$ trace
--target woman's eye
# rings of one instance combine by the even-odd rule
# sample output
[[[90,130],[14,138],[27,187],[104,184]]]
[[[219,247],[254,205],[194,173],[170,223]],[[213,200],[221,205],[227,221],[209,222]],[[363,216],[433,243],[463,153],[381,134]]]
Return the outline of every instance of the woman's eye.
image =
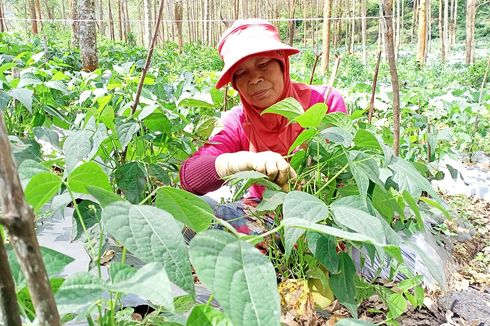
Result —
[[[263,68],[268,67],[266,66],[270,63],[269,59],[268,61],[263,62],[259,64],[259,68]]]
[[[243,76],[245,73],[245,71],[241,70],[240,71],[236,71],[234,74],[234,77],[237,78]]]

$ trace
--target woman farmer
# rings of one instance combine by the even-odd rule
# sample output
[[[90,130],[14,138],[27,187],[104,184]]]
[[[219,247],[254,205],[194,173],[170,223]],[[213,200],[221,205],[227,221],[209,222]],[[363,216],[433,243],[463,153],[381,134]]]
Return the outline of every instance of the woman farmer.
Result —
[[[257,171],[267,175],[269,179],[286,190],[289,179],[296,177],[295,172],[284,157],[296,138],[304,130],[297,123],[290,124],[286,118],[275,114],[260,114],[263,110],[288,97],[294,97],[306,111],[315,103],[324,102],[328,104],[328,112],[346,112],[346,107],[343,99],[337,90],[321,86],[310,86],[290,81],[289,56],[300,51],[281,42],[276,28],[267,21],[258,19],[236,21],[224,34],[219,42],[218,51],[224,62],[224,67],[216,85],[218,89],[229,83],[239,93],[241,104],[231,110],[223,120],[224,129],[213,137],[191,157],[184,162],[180,171],[181,186],[186,190],[199,195],[203,195],[219,188],[224,183],[223,178],[241,171]],[[247,210],[260,202],[264,188],[255,184],[249,191],[247,198],[241,202],[215,207],[216,216],[229,221],[240,232],[248,234],[262,233],[265,229],[261,223],[247,214]],[[327,92],[329,98],[323,98]]]

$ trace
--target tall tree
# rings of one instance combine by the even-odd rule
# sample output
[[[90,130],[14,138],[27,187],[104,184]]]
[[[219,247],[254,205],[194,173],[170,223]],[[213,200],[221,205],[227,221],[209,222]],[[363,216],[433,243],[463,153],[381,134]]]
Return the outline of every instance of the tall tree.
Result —
[[[44,0],[44,4],[46,8],[46,11],[48,15],[48,19],[51,20],[53,19],[53,13],[50,5],[48,0]]]
[[[396,65],[394,43],[392,17],[392,12],[393,0],[382,0],[383,13],[384,19],[386,52],[388,63],[390,68],[393,96],[393,122],[394,126],[393,149],[396,156],[399,156],[400,136],[400,106],[399,83]]]
[[[362,39],[363,58],[363,62],[365,66],[367,63],[366,38],[367,40],[367,4],[367,0],[361,0],[361,15],[362,19],[361,19]]]
[[[296,0],[288,0],[288,15],[289,19],[288,23],[289,45],[293,45],[295,29],[295,21],[293,20],[295,16],[296,2]]]
[[[125,40],[128,41],[128,37],[131,32],[131,27],[129,15],[128,2],[127,0],[123,0],[123,18],[125,26]]]
[[[151,0],[145,0],[143,1],[144,5],[144,42],[143,42],[146,47],[149,47],[151,42],[152,36],[152,26],[151,19],[152,21],[152,16],[151,12],[152,6]]]
[[[182,52],[183,46],[182,22],[183,12],[182,4],[182,0],[175,0],[175,8],[174,6],[175,14],[175,23],[178,36],[178,40],[179,52]]]
[[[103,0],[99,0],[99,19],[100,33],[103,35],[105,35],[105,24],[104,11],[104,7]],[[110,0],[109,1],[110,3]]]
[[[71,11],[72,23],[72,32],[71,43],[73,48],[78,48],[79,46],[79,5],[78,0],[72,0],[71,3],[71,7],[72,13]]]
[[[38,29],[36,11],[35,4],[34,0],[29,0],[29,8],[31,24],[31,30],[33,34],[38,34]],[[76,0],[72,0],[74,1]]]
[[[79,12],[80,22],[80,49],[82,65],[82,70],[87,71],[94,71],[98,66],[98,60],[97,49],[95,16],[95,0],[79,0],[80,2]]]
[[[356,1],[354,0],[352,0],[351,7],[351,38],[349,48],[349,52],[352,53],[354,52],[355,32],[355,20],[356,22],[355,15],[355,9]]]
[[[331,8],[332,0],[324,0],[323,17],[324,17],[323,22],[323,31],[322,56],[321,67],[320,71],[323,76],[328,70],[329,63],[330,57],[330,46],[331,14]]]
[[[448,0],[444,0],[444,10],[443,19],[444,17],[443,28],[444,32],[442,38],[443,36],[445,46],[444,53],[444,57],[446,58],[448,54],[449,46],[449,2]]]
[[[3,2],[4,1],[0,0],[0,32],[5,32],[6,30],[5,16],[4,11]]]
[[[444,5],[443,0],[439,0],[439,14],[438,19],[439,35],[440,43],[441,57],[441,61],[444,62],[445,61],[446,53],[445,46],[446,48],[446,43],[444,31],[443,19]]]
[[[456,41],[457,23],[457,16],[458,0],[452,0],[451,2],[452,6],[451,4],[452,11],[451,9],[452,14],[451,25],[450,44],[453,45],[454,45]]]
[[[410,42],[413,43],[415,38],[415,30],[418,22],[419,12],[418,14],[419,9],[418,2],[420,0],[415,0],[413,1],[413,5],[412,12],[413,12],[412,19],[412,24],[410,32]]]
[[[474,38],[475,28],[475,23],[477,4],[477,0],[467,0],[466,11],[466,30],[465,53],[465,58],[466,64],[472,64],[474,61],[474,48],[475,42]]]
[[[424,65],[426,58],[427,36],[427,5],[426,0],[420,0],[419,5],[419,12],[418,19],[419,23],[418,32],[418,42],[417,61],[420,65]]]
[[[35,7],[36,13],[36,15],[40,25],[40,28],[42,31],[43,27],[42,16],[41,9],[40,0],[34,0]]]
[[[112,41],[115,41],[115,35],[114,20],[112,12],[112,6],[111,2],[113,2],[109,0],[108,2],[107,0],[108,6],[109,23],[109,27],[110,37]]]
[[[122,1],[124,0],[117,0],[118,8],[118,24],[119,40],[123,41],[123,34],[122,9]]]

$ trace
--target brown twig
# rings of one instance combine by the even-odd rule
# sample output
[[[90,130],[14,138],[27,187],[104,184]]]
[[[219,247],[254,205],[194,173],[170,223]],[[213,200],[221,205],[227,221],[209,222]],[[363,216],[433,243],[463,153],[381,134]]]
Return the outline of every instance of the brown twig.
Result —
[[[2,114],[0,114],[0,189],[2,189],[0,197],[0,207],[2,207],[2,212],[0,215],[0,223],[6,226],[9,233],[10,239],[28,286],[32,301],[36,311],[36,316],[39,325],[46,326],[56,326],[60,325],[60,318],[50,286],[49,281],[35,232],[34,225],[34,215],[31,209],[24,199],[24,195],[15,165],[13,161],[8,137],[3,120]]]
[[[372,118],[374,111],[374,101],[376,90],[377,84],[377,80],[379,69],[381,58],[381,51],[379,51],[378,54],[377,61],[373,78],[372,88],[370,100],[368,107],[368,123],[371,124]]]
[[[3,317],[3,322],[5,325],[20,326],[21,322],[16,295],[14,282],[9,266],[7,254],[4,245],[2,236],[0,231],[0,302],[0,313]]]
[[[317,53],[315,50],[315,60],[310,77],[309,84],[312,85],[315,71],[320,57],[321,57],[322,53],[322,52]]]
[[[159,12],[152,39],[150,47],[142,73],[141,78],[139,82],[135,100],[131,109],[131,114],[134,114],[139,103],[139,99],[141,95],[141,93],[146,75],[150,65],[152,56],[158,35],[160,25],[164,6],[164,1],[160,1]]]

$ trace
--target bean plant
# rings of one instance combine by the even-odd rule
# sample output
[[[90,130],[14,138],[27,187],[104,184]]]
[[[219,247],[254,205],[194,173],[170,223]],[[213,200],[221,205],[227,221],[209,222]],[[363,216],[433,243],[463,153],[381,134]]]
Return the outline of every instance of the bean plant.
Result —
[[[279,325],[281,309],[277,283],[289,279],[316,280],[328,288],[355,318],[359,304],[375,292],[388,306],[387,323],[395,324],[408,305],[420,306],[423,298],[422,279],[406,266],[400,248],[408,246],[407,237],[423,230],[425,218],[436,209],[449,218],[444,204],[425,177],[435,177],[437,171],[429,165],[455,147],[470,152],[479,147],[487,136],[488,91],[476,100],[474,89],[448,89],[459,100],[449,103],[434,98],[446,94],[436,89],[427,94],[423,88],[412,88],[403,95],[402,157],[395,157],[387,144],[391,143],[389,95],[384,89],[377,95],[377,102],[386,104],[376,111],[374,125],[366,124],[364,99],[370,92],[369,81],[357,79],[371,76],[355,57],[346,60],[346,70],[339,78],[339,86],[349,83],[351,92],[345,96],[352,114],[325,114],[327,107],[319,103],[304,113],[297,102],[289,98],[268,109],[264,114],[280,114],[305,128],[286,155],[299,176],[290,182],[291,192],[282,192],[263,175],[251,172],[234,175],[231,182],[240,181],[244,191],[252,182],[267,186],[263,202],[256,209],[257,219],[266,214],[275,216],[275,223],[266,234],[254,236],[239,234],[225,222],[215,217],[211,208],[200,198],[178,188],[178,166],[212,134],[220,113],[238,102],[237,92],[229,88],[226,95],[212,88],[221,64],[214,50],[189,44],[181,56],[172,45],[158,51],[146,79],[140,104],[133,113],[131,106],[143,64],[144,50],[119,44],[101,43],[101,68],[91,73],[80,72],[76,52],[64,49],[56,38],[36,39],[29,45],[20,37],[0,34],[0,109],[4,115],[25,196],[37,215],[39,223],[67,207],[73,211],[73,241],[83,241],[91,260],[90,271],[62,278],[59,273],[73,258],[46,248],[42,251],[60,312],[65,320],[86,320],[89,324],[110,325],[118,324],[243,325]],[[35,316],[19,266],[8,246],[10,263],[15,280],[18,301],[25,319],[34,320]],[[362,277],[356,270],[378,261],[382,266],[377,272],[387,272],[389,277],[406,276],[394,289],[389,289],[375,282],[376,276]],[[138,322],[131,319],[133,308],[123,305],[128,294],[140,296],[154,311]],[[423,252],[417,252],[435,280],[444,285],[444,274]],[[196,293],[196,279],[213,294],[206,303],[201,302]],[[293,62],[293,77],[309,78],[309,69]],[[113,243],[120,249],[107,268],[105,254]],[[266,254],[260,252],[254,245],[266,238],[271,245]],[[197,235],[187,245],[181,233],[185,226]],[[130,266],[129,257],[140,260],[138,267]],[[407,72],[408,83],[416,80],[415,73]],[[427,144],[432,144],[432,156],[427,159]],[[480,136],[468,139],[470,129]],[[357,78],[347,72],[353,66]]]

